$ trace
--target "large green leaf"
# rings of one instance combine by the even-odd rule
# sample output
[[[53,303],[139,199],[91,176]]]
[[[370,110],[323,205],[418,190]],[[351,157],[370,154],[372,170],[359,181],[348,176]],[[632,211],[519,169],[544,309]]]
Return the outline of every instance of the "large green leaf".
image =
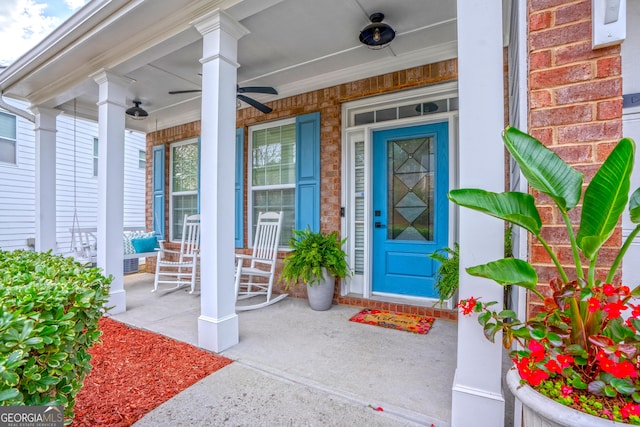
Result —
[[[536,290],[538,279],[537,275],[533,267],[528,263],[520,259],[506,258],[465,269],[470,275],[487,278],[495,281],[501,285],[508,284],[513,284],[521,286],[531,290]]]
[[[495,193],[477,189],[459,189],[450,191],[448,196],[451,201],[459,205],[476,210],[523,227],[535,235],[539,235],[542,224],[533,196],[525,193],[515,192]]]
[[[602,245],[612,234],[627,203],[630,186],[630,175],[632,170],[635,147],[634,142],[628,138],[624,138],[616,146],[599,169],[585,191],[580,224],[580,229],[577,236],[578,245],[588,259],[593,259]]]
[[[521,171],[528,181],[529,185],[539,191],[550,196],[562,210],[568,210],[576,206],[580,199],[582,189],[583,175],[565,162],[556,154],[533,137],[513,127],[507,127],[502,135],[505,145],[519,166]]]
[[[634,191],[634,192],[630,198],[629,205],[629,212],[631,221],[636,224],[640,223],[640,187]]]

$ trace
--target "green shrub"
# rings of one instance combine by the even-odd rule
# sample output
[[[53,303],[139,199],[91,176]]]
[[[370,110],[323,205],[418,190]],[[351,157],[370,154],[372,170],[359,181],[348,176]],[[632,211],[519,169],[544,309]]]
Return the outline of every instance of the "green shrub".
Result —
[[[65,418],[72,419],[76,395],[91,367],[88,349],[99,340],[98,321],[105,311],[104,305],[108,299],[109,287],[112,278],[105,278],[97,268],[85,268],[71,258],[65,258],[47,253],[42,253],[18,250],[12,252],[0,251],[0,405],[16,405],[42,406],[49,405],[65,405]]]

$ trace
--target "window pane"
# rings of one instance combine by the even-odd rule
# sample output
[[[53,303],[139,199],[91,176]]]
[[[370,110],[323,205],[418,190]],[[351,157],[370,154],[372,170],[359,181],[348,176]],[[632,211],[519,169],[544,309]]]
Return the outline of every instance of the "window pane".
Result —
[[[0,112],[0,137],[12,140],[16,140],[16,117],[12,115]]]
[[[196,143],[173,146],[173,164],[172,177],[173,181],[172,192],[197,191],[198,187],[198,147]]]
[[[399,118],[405,118],[409,117],[420,116],[421,114],[422,108],[421,104],[416,105],[413,104],[399,107]]]
[[[0,162],[14,164],[16,164],[16,141],[11,141],[0,137]]]
[[[372,111],[363,113],[357,114],[355,114],[354,119],[354,124],[355,126],[367,124],[375,122],[374,121],[374,113],[375,112]]]
[[[174,195],[172,202],[172,236],[173,240],[180,240],[182,237],[184,215],[192,215],[197,213],[197,194],[191,194],[187,195]]]
[[[283,222],[280,242],[280,246],[287,246],[295,224],[295,188],[290,189],[268,190],[253,191],[253,232],[255,236],[255,233],[259,212],[283,212]]]
[[[287,125],[254,131],[252,137],[252,184],[255,186],[272,185],[295,184],[295,124],[289,124]]]
[[[93,142],[93,176],[98,176],[98,157],[99,145],[98,138],[94,137]]]
[[[145,169],[146,167],[146,154],[144,150],[139,150],[139,168],[141,169]]]
[[[376,111],[375,120],[377,122],[379,122],[391,120],[395,120],[397,117],[397,112],[396,108],[387,108],[389,109],[384,109]]]

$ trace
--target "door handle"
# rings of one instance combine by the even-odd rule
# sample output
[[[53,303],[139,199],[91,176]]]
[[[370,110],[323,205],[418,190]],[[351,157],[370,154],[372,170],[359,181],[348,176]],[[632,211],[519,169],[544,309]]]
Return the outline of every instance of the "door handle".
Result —
[[[376,229],[377,228],[386,228],[386,225],[381,223],[382,222],[376,221],[374,225]]]

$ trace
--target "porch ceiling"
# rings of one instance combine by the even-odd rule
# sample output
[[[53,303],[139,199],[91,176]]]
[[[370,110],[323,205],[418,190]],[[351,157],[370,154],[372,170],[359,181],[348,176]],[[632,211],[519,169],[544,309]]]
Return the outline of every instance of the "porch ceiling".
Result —
[[[264,102],[366,77],[457,56],[456,35],[456,2],[435,0],[402,0],[391,2],[383,0],[253,0],[147,2],[136,0],[93,0],[76,14],[55,33],[0,74],[0,86],[5,96],[25,99],[32,103],[72,113],[74,97],[78,102],[78,115],[97,120],[97,85],[89,76],[103,68],[136,80],[129,87],[127,103],[138,98],[151,117],[144,121],[126,120],[129,128],[144,131],[159,129],[200,118],[200,97],[198,93],[169,95],[169,90],[201,89],[201,37],[190,24],[196,17],[215,7],[223,8],[249,29],[251,33],[239,40],[238,81],[240,85],[267,85],[276,87],[280,95],[250,95]],[[368,16],[374,12],[383,12],[387,23],[396,30],[396,38],[387,49],[371,50],[358,43],[359,30],[369,22]]]

